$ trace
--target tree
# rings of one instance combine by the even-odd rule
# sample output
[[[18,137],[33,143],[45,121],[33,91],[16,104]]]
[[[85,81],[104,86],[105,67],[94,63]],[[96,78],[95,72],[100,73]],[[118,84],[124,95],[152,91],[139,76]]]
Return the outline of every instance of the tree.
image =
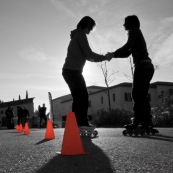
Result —
[[[124,76],[131,81],[133,81],[134,69],[134,67],[132,61],[132,57],[130,56],[129,58],[130,62],[131,72],[131,76],[127,74],[124,73]]]
[[[114,78],[112,78],[115,73],[112,69],[112,71],[110,74],[107,68],[107,64],[105,60],[104,62],[102,62],[97,65],[102,71],[104,78],[106,86],[106,92],[108,99],[109,110],[111,110],[111,106],[110,95],[110,91],[109,87],[110,85],[114,80]],[[118,72],[117,70],[116,74]]]
[[[152,109],[152,111],[154,119],[152,120],[154,120],[154,124],[160,126],[172,126],[173,124],[173,94],[171,97],[171,95],[166,97],[165,98],[163,94],[161,100],[157,105],[155,105]]]
[[[134,67],[132,61],[132,57],[130,56],[129,58],[130,62],[131,72],[131,76],[127,74],[124,73],[124,76],[131,81],[133,81],[134,69]],[[159,69],[159,65],[157,63],[155,66],[154,64],[154,69],[157,70]],[[151,59],[153,60],[153,56]]]

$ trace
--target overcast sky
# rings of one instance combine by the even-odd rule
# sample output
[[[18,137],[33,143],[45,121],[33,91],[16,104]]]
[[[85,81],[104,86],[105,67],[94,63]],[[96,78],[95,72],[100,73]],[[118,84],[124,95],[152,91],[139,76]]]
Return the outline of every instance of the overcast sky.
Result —
[[[44,103],[48,107],[48,92],[52,92],[52,97],[56,98],[70,93],[66,83],[62,77],[62,67],[67,53],[67,49],[70,39],[70,31],[76,28],[76,25],[82,17],[89,15],[96,21],[97,25],[96,30],[88,36],[89,44],[94,52],[104,54],[108,51],[113,51],[122,46],[127,41],[127,34],[123,26],[124,18],[128,15],[135,14],[139,17],[141,24],[141,29],[146,40],[149,54],[153,61],[154,65],[159,65],[159,69],[156,70],[152,82],[161,81],[173,82],[173,1],[171,0],[82,0],[0,0],[0,83],[0,100],[7,101],[17,100],[21,95],[21,99],[25,98],[27,89],[29,97],[35,97],[34,102],[35,109]],[[115,85],[124,82],[131,82],[125,75],[131,75],[129,58],[125,59],[112,59],[107,65],[110,72],[114,69],[115,73],[113,83],[110,85]],[[86,80],[87,86],[96,85],[101,86],[105,86],[103,76],[101,71],[96,63],[87,62],[83,73]]]

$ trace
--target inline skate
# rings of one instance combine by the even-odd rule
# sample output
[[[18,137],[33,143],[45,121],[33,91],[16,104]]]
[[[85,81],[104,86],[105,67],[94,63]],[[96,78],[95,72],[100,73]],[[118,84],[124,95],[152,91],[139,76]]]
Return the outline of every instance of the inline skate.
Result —
[[[98,135],[98,131],[94,129],[97,127],[93,126],[89,125],[90,126],[81,126],[79,127],[79,131],[81,136],[95,137]]]
[[[150,134],[154,135],[160,132],[158,130],[153,128],[153,126],[152,122],[147,123],[143,122],[137,123],[134,122],[134,119],[132,119],[132,123],[124,126],[126,130],[123,131],[123,135],[125,136],[129,135],[127,136],[136,136],[141,135],[139,136],[150,135]]]

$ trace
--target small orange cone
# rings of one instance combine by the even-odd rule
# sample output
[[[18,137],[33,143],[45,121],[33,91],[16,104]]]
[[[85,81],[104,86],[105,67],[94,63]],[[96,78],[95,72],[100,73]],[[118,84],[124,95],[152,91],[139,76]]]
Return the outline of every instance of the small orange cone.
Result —
[[[47,125],[45,136],[45,140],[46,139],[48,140],[55,139],[55,136],[53,128],[52,121],[50,120],[48,120]]]
[[[25,124],[24,131],[24,135],[26,135],[30,134],[30,132],[29,127],[27,121]]]
[[[65,127],[64,135],[63,140],[61,152],[61,155],[77,155],[86,154],[86,152],[84,150],[81,138],[79,132],[78,126],[77,125],[76,118],[74,112],[69,112],[67,116]]]
[[[18,132],[23,132],[23,129],[22,124],[20,124],[18,130]]]
[[[16,126],[16,130],[18,131],[19,127],[18,123]]]

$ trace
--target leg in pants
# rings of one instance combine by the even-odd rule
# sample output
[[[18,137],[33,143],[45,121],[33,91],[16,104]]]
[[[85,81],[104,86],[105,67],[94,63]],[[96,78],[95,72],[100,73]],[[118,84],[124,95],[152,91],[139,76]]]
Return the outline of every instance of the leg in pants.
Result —
[[[47,125],[47,119],[45,114],[44,118],[45,124],[45,128]]]
[[[68,85],[71,92],[72,98],[73,96],[72,111],[75,112],[77,122],[78,126],[81,126],[88,125],[87,113],[88,109],[88,94],[85,81],[81,72],[77,71],[67,70],[63,70],[63,76],[65,80]]]
[[[40,116],[40,124],[39,122],[40,126],[41,128],[42,118],[44,117]]]
[[[147,122],[151,121],[151,111],[150,102],[148,97],[148,93],[150,82],[153,76],[154,72],[154,68],[152,64],[150,63],[142,65],[144,64],[139,65],[135,68],[134,75],[133,87],[132,92],[132,96],[134,103],[134,109],[133,107],[134,113],[134,122],[136,123],[143,122]]]
[[[22,116],[18,116],[17,124],[20,125],[22,122]]]

